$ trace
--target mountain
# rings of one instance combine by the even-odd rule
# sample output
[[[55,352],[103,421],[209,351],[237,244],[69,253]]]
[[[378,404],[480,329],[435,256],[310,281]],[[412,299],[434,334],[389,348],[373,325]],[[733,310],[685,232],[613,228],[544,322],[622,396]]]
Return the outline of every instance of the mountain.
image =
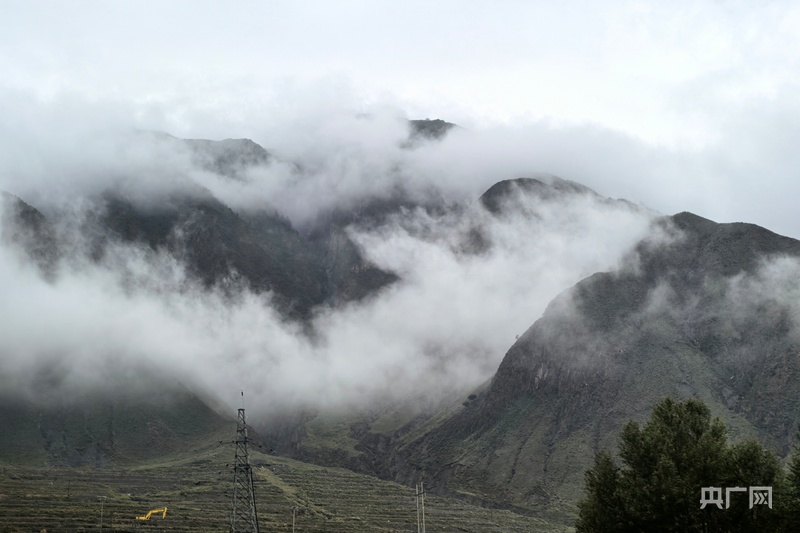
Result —
[[[480,204],[495,216],[501,216],[508,213],[524,210],[532,198],[538,200],[550,200],[567,197],[573,195],[590,195],[598,199],[609,201],[591,189],[580,184],[547,174],[541,174],[537,177],[510,179],[497,182],[484,192],[479,199]]]
[[[268,151],[250,139],[228,139],[217,141],[202,139],[185,139],[181,142],[190,148],[195,164],[205,169],[215,173],[233,178],[242,179],[241,172],[249,168],[266,165],[275,159]]]
[[[481,498],[492,504],[504,504],[567,522],[581,493],[583,475],[598,449],[615,449],[616,435],[627,420],[644,420],[652,406],[663,397],[699,397],[726,421],[735,437],[756,436],[784,455],[800,419],[800,338],[791,323],[797,306],[787,294],[797,277],[770,279],[775,264],[788,268],[800,259],[800,242],[749,224],[719,224],[686,212],[659,220],[655,227],[662,238],[643,240],[620,270],[594,274],[560,295],[508,351],[490,383],[456,407],[398,439],[387,459],[386,474],[402,479],[425,477],[434,492]]]
[[[421,138],[438,140],[444,138],[450,130],[459,126],[440,119],[426,119],[409,120],[410,132],[410,139],[413,141]]]
[[[654,404],[665,397],[702,399],[727,423],[733,438],[756,437],[780,454],[787,455],[800,417],[800,335],[792,322],[797,315],[797,274],[800,270],[800,242],[748,223],[719,224],[687,212],[655,219],[650,233],[624,258],[619,269],[591,275],[554,299],[543,314],[509,349],[491,381],[434,412],[410,405],[380,406],[343,414],[317,412],[284,421],[264,430],[270,445],[284,453],[320,464],[339,465],[409,484],[424,479],[430,491],[488,505],[504,507],[571,524],[583,486],[583,475],[599,449],[615,450],[617,435],[627,420],[645,420]],[[502,181],[488,189],[478,202],[492,217],[511,217],[520,212],[536,217],[536,201],[588,197],[620,209],[642,209],[626,201],[603,198],[584,186],[549,176]],[[485,228],[478,216],[464,234],[473,238]],[[492,246],[487,232],[483,248]]]
[[[9,377],[0,374],[0,428],[0,463],[98,468],[113,465],[131,465],[188,453],[213,446],[215,439],[229,438],[236,427],[232,415],[222,415],[212,408],[213,401],[192,392],[175,380],[161,378],[148,371],[141,372],[106,383],[106,388],[90,391],[67,391],[57,386],[58,377],[46,376],[34,387],[35,399],[15,390]]]
[[[434,452],[439,443],[431,447],[420,436],[432,431],[464,408],[462,404],[474,406],[479,395],[484,394],[482,389],[477,391],[463,390],[463,397],[447,399],[444,404],[433,406],[411,402],[401,405],[371,405],[357,412],[331,413],[320,411],[279,418],[259,426],[271,448],[300,459],[327,465],[342,465],[352,469],[408,483],[439,474],[415,463],[429,460],[435,465],[452,464],[454,458]],[[485,253],[494,247],[492,227],[495,218],[506,225],[543,217],[546,211],[558,211],[571,204],[606,207],[615,212],[645,212],[642,208],[626,201],[607,198],[584,186],[551,175],[541,174],[536,177],[505,180],[494,184],[469,208],[459,212],[461,222],[452,228],[456,253],[470,254]],[[511,499],[500,492],[496,500],[483,497],[491,493],[475,491],[470,494],[432,485],[432,490],[442,488],[444,494],[456,495],[495,505],[511,505]],[[489,489],[497,494],[498,486]]]
[[[59,268],[70,254],[86,253],[89,260],[102,263],[122,245],[170,255],[204,288],[244,286],[257,293],[269,293],[283,317],[310,326],[317,311],[372,297],[400,281],[399,275],[369,262],[353,233],[401,227],[409,212],[423,214],[425,223],[414,229],[468,261],[523,238],[509,228],[520,222],[534,241],[537,221],[571,223],[566,205],[641,214],[654,218],[651,230],[614,269],[589,275],[551,301],[541,317],[524,317],[531,326],[507,351],[495,374],[483,386],[437,403],[371,404],[349,412],[302,410],[277,413],[272,421],[255,421],[268,449],[307,461],[348,468],[408,484],[424,480],[430,492],[567,523],[573,519],[585,472],[598,449],[614,450],[619,429],[629,420],[645,420],[654,404],[664,397],[699,397],[727,422],[733,437],[754,436],[786,455],[800,415],[799,302],[800,242],[747,223],[721,224],[687,213],[658,218],[626,200],[606,198],[579,184],[545,174],[497,182],[471,205],[451,205],[442,196],[413,194],[400,185],[381,196],[366,196],[319,214],[299,230],[276,209],[235,209],[189,178],[146,198],[129,188],[111,185],[85,201],[91,204],[77,227],[79,244],[88,243],[88,252],[65,236],[60,212],[42,212],[14,195],[3,194],[2,243],[28,256],[48,281],[57,280]],[[56,399],[57,367],[43,373],[40,399],[9,393],[13,377],[0,375],[0,424],[7,429],[0,440],[0,460],[13,463],[100,467],[149,461],[154,457],[193,452],[230,427],[230,418],[218,414],[209,401],[174,380],[126,369],[127,386]],[[186,148],[195,168],[232,182],[250,179],[250,169],[274,163],[278,157],[246,138],[217,141],[168,139]],[[411,121],[410,139],[441,140],[455,126],[439,121]],[[558,246],[575,246],[568,238],[559,238]],[[301,165],[295,166],[297,180],[304,177]],[[445,228],[429,229],[446,218]]]
[[[319,306],[335,305],[368,297],[400,279],[395,273],[384,271],[367,261],[349,235],[347,228],[353,225],[376,227],[401,210],[430,206],[399,188],[385,196],[365,196],[346,209],[320,213],[308,227],[298,231],[287,218],[273,208],[234,210],[187,176],[177,176],[175,182],[158,183],[159,192],[146,194],[136,188],[136,180],[110,186],[94,197],[85,199],[94,204],[80,229],[83,238],[88,239],[93,260],[102,260],[108,245],[120,242],[146,246],[155,251],[165,251],[186,265],[188,273],[208,288],[240,283],[259,293],[270,292],[278,309],[290,319],[308,320]],[[129,141],[166,147],[170,153],[186,154],[194,168],[234,181],[249,181],[249,170],[279,162],[294,170],[297,179],[304,179],[301,164],[283,161],[250,139],[180,139],[161,132],[140,132]],[[4,240],[22,246],[41,268],[53,275],[64,243],[58,243],[56,214],[43,214],[22,200],[6,193],[3,201],[9,205]],[[441,120],[409,120],[409,139],[441,139],[454,125]]]
[[[502,180],[496,183],[484,192],[479,199],[480,204],[488,211],[495,216],[505,216],[516,213],[526,213],[533,216],[537,216],[536,207],[547,202],[562,201],[581,196],[590,198],[603,205],[635,210],[644,209],[629,201],[605,197],[590,188],[578,183],[564,179],[548,173],[539,173],[531,177]]]
[[[275,306],[286,318],[307,321],[318,308],[366,298],[398,280],[398,276],[369,264],[347,232],[348,225],[385,223],[392,214],[416,204],[403,197],[365,198],[351,210],[322,215],[309,233],[299,233],[287,218],[272,209],[234,211],[205,188],[181,177],[175,184],[165,184],[161,194],[144,195],[129,182],[120,187],[111,179],[106,190],[80,200],[88,207],[77,223],[56,210],[45,214],[13,194],[2,192],[2,243],[28,257],[50,282],[56,282],[61,261],[67,263],[82,253],[94,262],[104,262],[116,245],[130,245],[169,254],[185,267],[187,274],[207,288],[243,285],[258,293],[270,292]],[[181,450],[188,444],[215,434],[222,423],[230,425],[226,417],[219,417],[206,403],[178,382],[159,382],[149,371],[132,378],[134,385],[122,382],[113,394],[78,394],[74,397],[48,401],[11,391],[13,376],[0,374],[0,424],[9,429],[0,440],[0,461],[99,466],[136,461]],[[148,142],[165,142],[178,149],[188,147],[194,165],[233,180],[246,179],[246,169],[272,163],[274,156],[249,139],[205,140],[183,140],[164,134],[144,134]],[[42,369],[52,380],[40,383],[42,391],[60,390],[55,370]],[[120,367],[119,372],[126,375],[133,370]],[[149,401],[153,398],[163,398],[161,403]],[[116,267],[112,257],[108,267]]]
[[[255,292],[271,291],[279,308],[289,316],[300,318],[308,317],[313,307],[322,303],[325,298],[322,269],[316,253],[291,225],[288,220],[273,212],[263,211],[238,214],[205,190],[199,190],[194,193],[176,193],[155,203],[141,204],[112,192],[106,193],[99,222],[104,240],[144,243],[154,250],[165,249],[186,263],[190,273],[209,287],[227,282],[230,278],[243,280]]]
[[[56,230],[52,223],[39,211],[19,198],[4,191],[0,191],[0,214],[2,214],[2,223],[0,223],[0,242],[21,248],[43,274],[52,278],[58,260],[61,254],[56,235]]]
[[[118,268],[118,246],[131,246],[170,255],[184,267],[189,277],[206,288],[243,286],[257,293],[270,293],[276,308],[288,319],[308,321],[317,309],[367,298],[398,280],[398,275],[381,269],[367,261],[348,233],[349,226],[374,226],[387,223],[394,214],[420,205],[399,189],[389,196],[361,198],[352,208],[321,214],[312,226],[300,233],[285,216],[272,209],[233,209],[187,175],[163,177],[154,191],[146,192],[138,186],[140,175],[121,181],[110,178],[105,188],[80,198],[81,214],[53,209],[44,213],[11,193],[2,193],[2,243],[28,257],[51,283],[57,282],[59,267],[70,268],[86,259]],[[128,424],[141,423],[151,427],[167,427],[163,419],[172,415],[179,404],[171,401],[169,411],[160,415],[124,386],[116,399],[88,394],[75,399],[68,406],[46,405],[18,393],[4,397],[0,417],[17,432],[0,449],[0,458],[17,457],[19,449],[54,464],[82,464],[103,465],[125,459],[128,450],[143,442],[135,432],[127,432]],[[277,162],[276,157],[250,139],[179,139],[164,133],[139,132],[128,141],[166,147],[168,154],[187,154],[194,168],[232,180],[250,180],[248,170]],[[445,122],[409,124],[410,130],[435,137],[449,127]],[[182,385],[165,383],[163,394],[184,394]],[[191,412],[208,412],[203,401],[182,407]],[[216,421],[199,415],[213,434]],[[302,180],[302,168],[290,165]],[[0,375],[2,384],[11,376]],[[45,382],[44,388],[57,387]]]
[[[105,235],[112,240],[143,243],[154,249],[165,249],[186,263],[190,273],[209,287],[236,279],[246,282],[248,288],[257,292],[271,291],[278,308],[289,318],[308,319],[317,306],[362,299],[397,280],[397,275],[377,268],[366,260],[345,230],[359,215],[359,210],[350,211],[347,217],[329,217],[321,219],[310,233],[300,234],[288,220],[275,211],[264,210],[236,212],[204,190],[194,194],[176,194],[155,205],[138,205],[129,199],[112,194],[106,194],[103,214],[100,220]]]
[[[585,186],[548,173],[540,173],[532,177],[524,177],[499,181],[486,190],[478,199],[477,207],[495,220],[507,220],[519,217],[530,219],[541,219],[545,210],[564,208],[566,204],[578,199],[588,200],[596,205],[626,212],[649,213],[644,208],[625,200],[608,198]],[[465,217],[465,225],[461,230],[458,249],[466,254],[484,254],[490,251],[493,246],[490,227],[485,216],[475,216],[474,208],[472,215]]]
[[[87,201],[93,205],[79,228],[82,238],[88,241],[92,259],[102,261],[110,244],[121,243],[144,245],[154,251],[166,251],[185,265],[190,276],[200,281],[206,288],[241,283],[258,293],[271,292],[274,305],[289,319],[308,320],[317,307],[365,298],[399,279],[394,273],[384,271],[367,262],[345,231],[348,225],[373,217],[385,218],[405,204],[392,199],[366,198],[357,206],[345,213],[322,214],[309,233],[300,234],[288,219],[273,209],[233,210],[200,185],[184,180],[166,188],[163,194],[144,196],[136,188],[112,186]],[[15,196],[3,192],[5,218],[3,240],[22,247],[35,262],[52,276],[64,246],[57,237],[58,213],[47,216]],[[269,164],[275,157],[249,139],[205,140],[182,140],[160,133],[155,140],[189,147],[194,164],[230,179],[244,179],[242,172],[254,166]]]

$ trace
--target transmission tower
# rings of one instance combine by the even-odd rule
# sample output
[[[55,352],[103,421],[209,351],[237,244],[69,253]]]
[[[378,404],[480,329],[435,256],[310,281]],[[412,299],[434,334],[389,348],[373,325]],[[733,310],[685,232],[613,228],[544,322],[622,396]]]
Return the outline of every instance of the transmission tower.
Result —
[[[231,521],[231,533],[259,533],[252,472],[249,462],[247,445],[248,441],[247,430],[245,419],[245,409],[241,407],[238,411],[237,433],[234,471],[234,481],[232,498]]]

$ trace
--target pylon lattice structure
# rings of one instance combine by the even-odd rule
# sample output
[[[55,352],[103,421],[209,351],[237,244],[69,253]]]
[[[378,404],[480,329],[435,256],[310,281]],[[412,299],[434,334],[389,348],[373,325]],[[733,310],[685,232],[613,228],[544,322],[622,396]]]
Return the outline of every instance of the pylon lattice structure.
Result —
[[[232,498],[231,521],[231,533],[259,533],[252,472],[249,462],[247,445],[248,443],[247,428],[245,420],[245,409],[239,408],[238,413],[237,432],[234,471],[234,481]]]

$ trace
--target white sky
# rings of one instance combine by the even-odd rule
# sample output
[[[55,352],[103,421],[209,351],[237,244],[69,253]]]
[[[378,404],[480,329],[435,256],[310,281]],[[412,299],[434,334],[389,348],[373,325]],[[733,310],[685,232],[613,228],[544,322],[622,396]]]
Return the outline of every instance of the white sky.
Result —
[[[720,221],[740,220],[758,223],[776,231],[800,237],[794,201],[800,191],[800,157],[796,148],[800,131],[800,4],[780,1],[647,2],[439,1],[176,1],[0,1],[0,96],[95,107],[97,113],[117,113],[137,127],[162,129],[181,136],[220,138],[250,136],[263,143],[255,132],[266,122],[344,107],[356,111],[388,106],[412,118],[442,118],[479,131],[517,131],[537,149],[556,155],[532,160],[563,177],[585,183],[606,195],[627,197],[669,214],[687,209]],[[13,115],[14,106],[7,105],[0,111]]]

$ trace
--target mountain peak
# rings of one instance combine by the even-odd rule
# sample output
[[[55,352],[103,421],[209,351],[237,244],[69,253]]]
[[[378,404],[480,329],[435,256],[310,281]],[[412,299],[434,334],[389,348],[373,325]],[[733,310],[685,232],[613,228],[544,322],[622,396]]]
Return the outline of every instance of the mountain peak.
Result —
[[[450,123],[440,119],[419,119],[409,120],[409,124],[411,131],[410,137],[413,139],[419,137],[438,140],[444,138],[451,129],[458,127],[456,124]]]
[[[204,139],[186,139],[182,141],[192,150],[195,162],[206,169],[221,175],[238,178],[243,170],[249,167],[269,164],[274,157],[266,149],[250,139],[246,138],[238,139],[226,139],[217,141]]]
[[[55,270],[55,265],[60,253],[59,246],[54,226],[41,212],[18,197],[5,191],[0,191],[0,201],[3,224],[0,224],[0,239],[22,247],[44,274],[51,278]]]
[[[486,209],[496,215],[502,211],[505,203],[518,194],[527,197],[537,197],[544,200],[549,200],[565,197],[569,195],[589,195],[600,196],[593,190],[580,184],[560,178],[554,175],[544,173],[531,177],[523,177],[499,181],[486,190],[479,200]]]

